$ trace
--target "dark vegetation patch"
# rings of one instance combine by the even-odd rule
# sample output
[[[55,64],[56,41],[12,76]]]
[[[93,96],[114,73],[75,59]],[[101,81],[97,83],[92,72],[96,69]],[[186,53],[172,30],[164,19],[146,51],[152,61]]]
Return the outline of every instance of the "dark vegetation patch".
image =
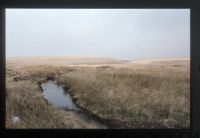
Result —
[[[109,69],[113,68],[109,66],[99,66],[101,67],[96,67],[96,69],[106,69],[111,68]]]

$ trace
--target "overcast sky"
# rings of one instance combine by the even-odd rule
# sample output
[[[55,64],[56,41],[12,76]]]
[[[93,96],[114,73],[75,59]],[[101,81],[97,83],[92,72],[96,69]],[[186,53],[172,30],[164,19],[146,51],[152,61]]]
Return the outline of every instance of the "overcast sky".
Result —
[[[129,60],[150,58],[181,57],[190,57],[190,9],[6,9],[6,57],[25,56],[75,56],[110,57],[116,59]]]

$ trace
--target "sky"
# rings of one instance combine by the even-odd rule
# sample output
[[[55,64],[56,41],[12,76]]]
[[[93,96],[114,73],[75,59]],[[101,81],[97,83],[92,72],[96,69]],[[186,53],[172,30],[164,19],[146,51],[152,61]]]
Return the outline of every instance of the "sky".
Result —
[[[33,56],[71,56],[104,57],[108,57],[116,59],[125,60],[156,58],[190,57],[190,9],[6,9],[6,57]]]

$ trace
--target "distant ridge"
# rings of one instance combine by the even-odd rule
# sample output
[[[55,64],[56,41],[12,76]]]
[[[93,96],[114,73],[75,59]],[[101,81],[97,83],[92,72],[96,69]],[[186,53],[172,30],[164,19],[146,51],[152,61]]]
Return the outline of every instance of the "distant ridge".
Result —
[[[119,60],[113,59],[109,57],[90,57],[84,56],[86,57],[70,56],[53,56],[55,57],[49,56],[39,56],[37,57],[7,57],[6,59],[6,63],[12,64],[25,65],[87,65],[106,64],[153,64],[161,64],[169,62],[172,64],[175,62],[187,62],[191,59],[189,58],[169,58],[151,59],[132,60]]]
[[[145,59],[137,60],[133,60],[129,63],[147,64],[154,63],[169,62],[170,62],[175,61],[173,62],[178,61],[188,61],[191,59],[189,58],[158,58],[160,59],[156,58],[154,59]]]
[[[86,64],[117,64],[121,62],[119,61],[111,58],[105,57],[72,57],[65,57],[67,56],[59,57],[53,57],[41,56],[39,57],[10,57],[6,58],[6,62],[10,63],[27,64],[41,65],[41,64],[45,65],[45,64],[62,65],[69,65]]]

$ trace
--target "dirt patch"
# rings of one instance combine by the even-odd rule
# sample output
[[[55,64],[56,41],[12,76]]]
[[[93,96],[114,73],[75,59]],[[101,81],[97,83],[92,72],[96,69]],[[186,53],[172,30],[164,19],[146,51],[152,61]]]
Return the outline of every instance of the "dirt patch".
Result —
[[[111,68],[109,69],[113,68],[109,66],[99,66],[101,67],[96,67],[96,69],[106,69]]]
[[[13,80],[16,81],[28,80],[30,78],[27,76],[17,76],[16,78],[15,76]]]

